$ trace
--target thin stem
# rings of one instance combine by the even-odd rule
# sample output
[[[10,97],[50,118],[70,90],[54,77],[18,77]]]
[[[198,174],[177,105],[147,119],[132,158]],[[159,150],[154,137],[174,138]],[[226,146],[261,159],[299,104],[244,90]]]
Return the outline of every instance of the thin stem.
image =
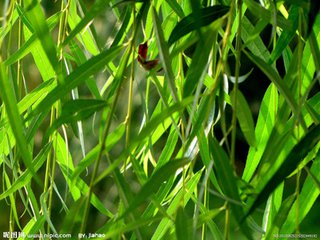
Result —
[[[52,203],[53,190],[54,182],[55,170],[56,166],[55,155],[54,153],[51,169],[50,178],[50,186],[48,190],[49,192],[48,208],[47,210],[49,217],[51,217]],[[50,233],[50,227],[48,223],[47,228],[47,233]],[[55,142],[54,144],[56,145],[55,149],[57,150],[57,139],[55,136]]]
[[[226,206],[225,219],[225,224],[224,239],[227,240],[228,240],[230,236],[229,237],[230,230],[229,232],[230,226],[230,212],[229,205]]]
[[[238,0],[237,6],[238,16],[238,26],[236,40],[236,50],[235,55],[236,59],[235,74],[235,82],[234,86],[233,105],[232,125],[231,142],[231,156],[230,156],[233,167],[235,164],[235,151],[236,147],[237,119],[237,98],[238,86],[238,82],[240,71],[240,67],[241,47],[241,28],[242,8],[242,0]]]
[[[295,191],[296,197],[296,218],[295,216],[296,230],[295,228],[296,233],[298,233],[300,232],[299,227],[299,221],[300,217],[299,219],[300,211],[300,183],[301,171],[300,169],[297,173],[296,182],[296,187]]]
[[[126,147],[128,147],[130,140],[131,124],[132,108],[133,88],[134,79],[135,71],[134,72],[135,66],[135,44],[133,44],[132,58],[131,69],[131,74],[129,82],[128,102],[127,115],[125,120],[126,126]],[[133,26],[136,26],[136,17],[135,13],[136,9],[135,4],[133,4]],[[124,164],[124,172],[126,172],[127,165],[127,161],[125,161]]]
[[[58,41],[57,43],[59,47],[63,42],[64,40],[65,39],[67,26],[68,16],[69,1],[68,0],[67,5],[64,4],[64,0],[62,0],[61,3],[61,15],[59,23]],[[59,55],[59,60],[62,60],[63,56],[63,48],[60,48]]]
[[[299,56],[297,65],[298,91],[298,108],[297,124],[297,131],[298,139],[300,139],[301,135],[299,124],[300,120],[300,113],[301,105],[303,100],[302,87],[302,79],[301,75],[302,63],[303,47],[303,43],[301,39],[302,37],[302,17],[301,17],[303,13],[299,10],[299,24],[298,26],[300,35],[297,47],[298,47],[298,56]],[[296,220],[295,218],[296,224],[296,232],[299,233],[299,222],[300,216],[299,218],[300,212],[300,184],[301,170],[298,169],[296,181],[296,188],[295,190],[297,198],[296,199]]]
[[[105,144],[110,128],[112,120],[112,117],[115,111],[115,108],[120,94],[123,81],[124,78],[122,77],[121,81],[117,87],[117,90],[109,113],[107,117],[105,126],[100,143],[100,147],[97,159],[95,163],[92,175],[90,182],[88,196],[85,203],[84,214],[83,220],[81,226],[81,232],[85,232],[89,211],[91,197],[92,197],[94,183],[98,172],[101,160],[105,150]],[[129,44],[128,51],[131,52],[132,50],[133,44],[134,44],[132,39]],[[124,55],[129,54],[127,51]],[[125,62],[127,65],[127,58]],[[111,164],[110,161],[109,164]]]
[[[18,99],[21,99],[23,94],[23,89],[22,84],[23,86],[23,79],[22,81],[23,76],[22,67],[22,61],[20,58],[17,62],[17,77],[18,95]],[[18,21],[18,49],[20,49],[23,41],[23,27],[21,18],[19,18]],[[21,5],[22,7],[23,1],[21,0],[19,0],[19,5]],[[27,94],[27,89],[25,85],[25,90]]]
[[[53,164],[54,160],[52,156],[52,152],[50,149],[50,151],[47,158],[46,163],[45,177],[44,182],[44,186],[43,193],[47,193],[46,192],[51,189],[49,189],[49,183],[51,168]],[[55,118],[55,109],[56,108],[52,107],[50,118],[50,127],[53,123]],[[47,226],[47,230],[49,233],[50,229],[50,227],[48,224]],[[52,136],[50,136],[49,141],[53,140],[52,139]],[[50,216],[50,212],[48,208],[48,212]],[[51,190],[52,192],[52,189]]]

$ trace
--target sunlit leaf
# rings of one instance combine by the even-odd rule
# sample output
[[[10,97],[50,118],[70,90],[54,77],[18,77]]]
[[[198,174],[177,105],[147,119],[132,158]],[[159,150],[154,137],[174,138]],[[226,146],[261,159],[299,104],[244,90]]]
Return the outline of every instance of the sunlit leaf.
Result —
[[[267,198],[280,183],[293,171],[304,158],[320,140],[320,124],[310,130],[302,139],[298,144],[294,146],[294,147],[275,173],[272,177],[260,191],[257,196],[254,200],[249,209],[245,216],[247,216],[253,212],[262,202],[266,201]]]

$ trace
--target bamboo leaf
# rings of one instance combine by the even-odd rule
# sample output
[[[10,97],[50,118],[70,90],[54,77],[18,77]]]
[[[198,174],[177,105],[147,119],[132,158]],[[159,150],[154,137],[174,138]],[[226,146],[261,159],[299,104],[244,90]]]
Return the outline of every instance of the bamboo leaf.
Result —
[[[283,29],[288,29],[293,28],[293,27],[290,21],[289,21],[282,16],[281,15],[277,15],[277,22],[275,23],[273,23],[273,13],[264,8],[259,4],[258,3],[251,0],[244,0],[244,2],[247,6],[252,14],[253,14],[258,18],[262,18],[266,20],[271,24],[278,24],[276,25]]]
[[[170,133],[167,139],[167,142],[159,158],[156,166],[155,171],[157,170],[170,160],[171,157],[176,147],[176,145],[178,141],[178,135],[175,130],[176,129],[172,128]]]
[[[17,207],[15,197],[12,193],[10,194],[9,195],[9,199],[11,207],[11,209],[15,222],[20,229],[21,227],[19,221],[18,213],[17,211]],[[4,177],[4,180],[6,187],[10,189],[12,186],[9,178],[6,172],[3,173]],[[1,200],[1,195],[0,198]]]
[[[47,204],[47,197],[49,196],[49,192],[48,191],[43,193],[42,193],[40,197],[40,201],[41,207],[43,214],[45,217],[45,218],[53,233],[57,234],[57,231],[54,226],[51,220],[50,215],[48,211],[48,208],[46,202]]]
[[[243,16],[242,20],[241,31],[241,37],[244,41],[245,45],[254,55],[258,56],[266,62],[270,60],[270,54],[267,47],[265,46],[263,41],[259,34],[256,33],[255,30],[254,26],[252,24],[246,16]]]

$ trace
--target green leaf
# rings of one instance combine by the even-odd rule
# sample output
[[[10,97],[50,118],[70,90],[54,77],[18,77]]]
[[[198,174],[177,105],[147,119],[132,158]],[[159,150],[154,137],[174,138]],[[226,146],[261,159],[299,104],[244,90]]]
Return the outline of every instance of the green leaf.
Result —
[[[58,79],[59,83],[63,83],[64,79],[62,78],[62,74],[61,65],[58,63],[56,47],[54,43],[48,26],[43,12],[39,2],[31,0],[25,0],[24,3],[25,5],[26,15],[31,24],[33,29],[37,36],[49,60],[49,61],[53,68]]]
[[[124,224],[119,224],[118,226],[114,223],[111,225],[116,227],[111,227],[109,222],[99,229],[97,232],[103,234],[104,238],[107,239],[116,239],[116,237],[115,236],[124,234],[124,233],[128,232],[132,232],[132,231],[143,227],[148,228],[151,224],[159,222],[162,218],[163,217],[151,217],[153,218],[148,218],[146,219],[142,218],[138,219],[135,221]]]
[[[189,163],[190,163],[190,159],[177,159],[179,160],[174,160],[170,161],[164,165],[156,171],[153,174],[146,183],[142,186],[141,190],[137,193],[135,198],[134,198],[130,204],[126,209],[125,213],[121,216],[123,217],[125,216],[136,208],[144,201],[149,198],[152,194],[156,192],[164,181],[165,181],[172,175],[180,168]]]
[[[43,227],[45,220],[46,220],[44,215],[41,215],[38,219],[32,218],[30,220],[25,226],[22,231],[23,233],[27,235],[28,234],[36,234],[40,232]],[[18,240],[23,240],[26,238],[20,237],[19,236]]]
[[[21,228],[18,215],[16,201],[15,196],[12,192],[10,195],[9,193],[9,199],[11,207],[11,211],[14,218],[15,222],[20,229],[22,229]],[[11,184],[10,180],[6,172],[3,173],[4,177],[4,180],[6,187],[10,189],[12,185]]]
[[[134,3],[132,4],[139,2],[145,2],[148,0],[123,0],[121,1],[120,1],[114,4],[112,7],[113,8],[117,7],[119,5],[129,4],[132,3],[130,4]]]
[[[108,217],[113,218],[114,216],[104,205],[99,199],[96,195],[97,194],[92,194],[90,202],[99,212]],[[70,186],[74,191],[78,192],[78,190],[80,191],[82,195],[87,196],[89,191],[89,188],[87,184],[80,178],[76,178],[75,181],[75,185]],[[73,174],[73,171],[67,166],[63,164],[61,164],[60,167],[69,184],[71,182],[71,178]]]
[[[245,51],[244,51],[248,57],[252,60],[252,62],[256,64],[276,86],[281,94],[283,95],[287,102],[290,107],[291,107],[292,111],[296,113],[298,110],[298,106],[286,82],[282,81],[282,80],[277,71],[268,64],[265,61],[249,52]]]
[[[179,207],[177,211],[176,219],[175,220],[175,224],[176,234],[177,240],[191,240],[193,239],[192,222],[191,218],[190,218],[182,207]]]
[[[32,163],[32,156],[27,143],[26,137],[24,133],[24,128],[19,112],[17,105],[16,98],[14,91],[12,87],[11,82],[8,78],[8,73],[7,75],[5,64],[0,62],[0,95],[5,106],[7,116],[13,133],[15,137],[16,142],[22,158],[26,166],[31,172],[31,173],[40,184],[40,179],[37,177],[36,172]]]
[[[211,47],[207,47],[213,45],[216,41],[218,35],[216,31],[209,28],[204,34],[205,38],[201,38],[198,42],[196,50],[192,58],[192,61],[187,73],[185,81],[183,88],[183,96],[190,96],[197,87],[202,84],[204,78],[205,78],[210,61],[209,56],[211,51]]]
[[[37,37],[36,33],[33,33],[29,38],[19,49],[8,57],[4,63],[7,65],[9,65],[13,64],[24,57],[25,56],[29,53],[37,42]],[[58,14],[55,14],[49,18],[48,17],[47,24],[48,26],[50,31],[55,27],[59,20],[60,13],[56,13]],[[21,12],[20,16],[23,17],[25,17],[24,12]],[[20,8],[19,6],[18,9]]]
[[[128,8],[127,8],[125,12],[122,13],[124,17],[120,17],[120,18],[122,22],[121,28],[116,30],[117,33],[111,45],[112,46],[120,45],[118,44],[121,43],[126,36],[126,33],[129,31],[130,25],[129,23],[131,20],[132,15],[130,10],[132,9]]]
[[[216,5],[214,6],[203,8],[198,10],[197,14],[193,13],[190,14],[184,18],[176,25],[171,34],[168,41],[168,44],[171,45],[182,37],[195,30],[199,28],[200,27],[206,26],[210,24],[220,18],[224,16],[229,10],[229,6]],[[200,16],[200,18],[197,17]]]
[[[254,123],[250,108],[245,98],[239,89],[238,91],[237,89],[237,100],[235,105],[235,103],[234,94],[235,96],[235,92],[234,90],[230,93],[232,104],[236,109],[237,111],[236,115],[241,129],[241,130],[250,146],[255,147],[256,147],[256,140],[254,127]]]
[[[266,62],[268,62],[270,58],[270,54],[268,49],[264,44],[264,43],[260,35],[255,32],[256,30],[252,24],[246,16],[243,16],[241,23],[241,37],[244,42],[244,44],[254,55],[258,56],[264,60]]]
[[[54,137],[53,142],[54,142],[53,146],[55,153],[57,162],[59,165],[70,189],[70,191],[74,200],[76,200],[80,198],[80,192],[78,188],[74,185],[71,184],[71,178],[70,180],[71,173],[74,169],[72,158],[70,153],[63,138],[62,138],[60,134],[56,134]],[[65,168],[68,171],[64,171]]]
[[[273,22],[274,20],[272,11],[268,11],[270,10],[264,8],[258,3],[254,1],[250,0],[244,0],[243,2],[246,4],[249,9],[252,14],[253,14],[259,19],[261,18],[266,20],[271,24],[278,24],[276,25],[283,29],[289,29],[293,28],[293,27],[290,21],[289,21],[282,16],[281,15],[277,15],[277,19],[276,23]]]
[[[76,178],[88,167],[96,160],[99,152],[100,145],[98,145],[88,153],[80,162],[76,167],[71,178],[72,182],[72,186],[75,182]],[[106,141],[106,145],[105,147],[106,151],[110,151],[115,144],[120,141],[125,132],[125,123],[121,123],[115,130],[109,134]]]
[[[320,17],[318,17],[319,20],[317,22],[317,30],[315,30],[319,33],[315,36],[316,35],[312,32],[310,35],[310,42],[309,40],[312,55],[314,60],[315,66],[318,72],[320,71],[320,58],[319,41],[320,35],[319,31],[320,27]]]
[[[122,50],[123,46],[117,46],[110,49],[105,50],[98,55],[93,57],[83,64],[77,68],[69,75],[66,78],[65,84],[59,85],[54,88],[35,108],[33,111],[31,111],[27,118],[28,120],[32,116],[41,113],[39,112],[44,112],[49,111],[53,103],[54,103],[80,84],[86,80],[90,76],[94,74],[104,67],[108,62],[113,60],[119,53]]]
[[[283,30],[279,38],[273,51],[272,52],[268,63],[271,64],[277,59],[279,58],[286,47],[287,47],[294,36],[296,32],[298,25],[299,11],[299,7],[295,5],[293,5],[290,10],[288,19],[294,27],[290,28],[283,29]]]
[[[62,107],[62,109],[61,114],[57,120],[55,120],[51,127],[48,129],[46,133],[43,141],[46,142],[48,138],[53,132],[55,130],[63,124],[68,123],[74,123],[77,121],[85,120],[91,116],[96,112],[107,106],[108,104],[107,102],[103,100],[89,99],[79,99],[75,100],[71,100],[65,103]]]
[[[254,200],[246,214],[246,216],[250,215],[262,202],[266,201],[268,197],[281,182],[292,172],[296,169],[299,164],[307,155],[320,140],[320,124],[310,130],[302,139],[298,144],[294,146],[294,147],[286,158],[281,164],[270,180],[263,186]]]
[[[3,24],[4,26],[1,25],[0,28],[0,34],[1,32],[0,37],[2,39],[4,39],[8,33],[11,33],[13,27],[17,20],[19,16],[18,10],[17,9],[13,9],[13,12],[11,16],[10,23],[11,24]]]
[[[32,91],[27,94],[18,104],[19,112],[21,114],[25,112],[27,110],[32,106],[35,106],[45,98],[47,94],[53,90],[57,85],[57,82],[52,79],[42,83]]]
[[[26,185],[30,182],[32,178],[32,174],[30,170],[31,169],[26,169],[15,181],[11,186],[10,188],[3,192],[0,196],[0,200],[1,200],[20,189]],[[49,152],[49,151],[51,148],[52,144],[48,143],[47,145],[42,148],[42,149],[33,161],[32,164],[34,168],[35,171],[38,171],[45,161]]]
[[[87,59],[84,53],[80,47],[73,41],[71,41],[69,45],[71,51],[78,65],[80,65],[86,62],[87,60]],[[89,77],[86,81],[86,83],[89,89],[93,95],[96,99],[102,99],[102,97],[97,86],[96,79],[95,81],[94,77]]]
[[[274,234],[278,234],[279,230],[287,218],[290,210],[296,198],[296,196],[297,195],[293,194],[283,201],[280,208],[278,212],[273,219],[271,227],[269,229],[266,234],[266,239],[271,239]]]
[[[123,152],[108,168],[103,171],[97,179],[96,178],[95,184],[102,180],[102,179],[108,175],[128,156],[137,146],[139,144],[147,137],[151,135],[157,128],[158,127],[162,127],[162,123],[174,113],[176,112],[183,111],[187,105],[191,103],[193,98],[189,97],[180,102],[177,103],[164,110],[151,119],[147,124],[140,132],[131,142],[129,146]]]
[[[202,171],[199,171],[191,177],[185,184],[185,188],[189,191],[185,191],[184,189],[180,188],[178,193],[176,194],[175,195],[167,210],[167,214],[171,215],[171,214],[175,213],[180,206],[184,207],[188,202],[195,190],[202,174]],[[164,239],[164,236],[168,230],[172,225],[172,220],[167,218],[163,218],[161,222],[159,223],[157,228],[152,237],[151,240],[160,240]]]
[[[319,191],[320,189],[320,182],[316,176],[316,175],[311,172],[308,168],[308,167],[303,168],[307,171],[308,175],[308,177],[309,175],[318,189]],[[320,152],[318,152],[318,156],[319,154]]]
[[[67,38],[66,38],[62,44],[62,46],[65,46],[79,33],[91,22],[93,18],[100,14],[101,12],[105,10],[105,8],[109,6],[109,4],[110,0],[98,0],[86,14],[84,18],[82,19],[81,20],[70,33]]]
[[[45,204],[49,201],[47,199],[49,195],[49,191],[45,191],[47,192],[42,193],[40,197],[40,201],[41,209],[49,226],[53,233],[57,234],[57,230],[55,228],[53,224],[49,213],[48,210],[47,204]]]
[[[185,16],[185,15],[181,6],[176,0],[166,0],[166,1],[170,6],[175,13],[181,18],[184,18]]]
[[[319,188],[315,187],[315,183],[311,176],[308,176],[305,181],[299,194],[299,199],[295,201],[293,205],[290,210],[289,214],[287,214],[287,217],[279,233],[292,233],[296,228],[296,218],[300,224],[307,215],[312,208],[319,196],[320,192]],[[319,175],[320,169],[320,156],[319,152],[311,167],[310,171],[317,177],[318,181],[320,181]],[[297,211],[299,211],[298,213],[297,215]]]
[[[173,126],[171,129],[171,131],[167,139],[166,145],[165,145],[157,162],[157,164],[155,170],[157,170],[170,160],[171,157],[176,147],[176,145],[178,141],[178,135]]]
[[[168,46],[164,38],[164,36],[160,21],[157,13],[155,8],[153,6],[152,11],[153,22],[155,23],[155,29],[157,41],[157,43],[159,50],[160,59],[162,62],[163,67],[167,77],[167,81],[174,101],[178,101],[177,89],[176,89],[174,73],[173,74],[171,58],[169,52]]]
[[[237,186],[236,184],[237,180],[236,176],[234,175],[234,171],[232,166],[230,160],[223,149],[219,144],[214,138],[210,136],[209,139],[209,144],[211,152],[215,165],[215,172],[219,183],[222,190],[227,197],[241,203],[241,201]],[[231,202],[230,206],[233,212],[234,217],[240,226],[241,230],[246,235],[248,239],[253,239],[252,235],[252,231],[250,230],[248,225],[246,221],[241,221],[244,216],[244,209],[242,205],[234,204]]]
[[[88,153],[86,155],[79,163],[76,167],[74,171],[73,172],[71,179],[71,184],[74,185],[76,180],[82,172],[96,160],[98,156],[100,145],[97,145]]]

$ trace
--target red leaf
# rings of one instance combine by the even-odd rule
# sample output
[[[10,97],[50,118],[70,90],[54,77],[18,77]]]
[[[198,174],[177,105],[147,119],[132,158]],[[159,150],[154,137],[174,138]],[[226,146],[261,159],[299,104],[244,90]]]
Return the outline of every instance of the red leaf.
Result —
[[[143,63],[140,64],[145,68],[143,69],[150,70],[154,68],[158,65],[159,60],[157,59],[154,60],[146,61]]]
[[[147,60],[147,56],[148,46],[147,41],[144,43],[139,45],[138,52],[138,57],[137,59],[138,61],[145,70],[150,70],[154,68],[158,65],[159,60],[157,59],[151,60]]]
[[[138,60],[141,64],[145,62],[147,58],[148,45],[146,40],[146,42],[144,43],[139,45],[138,54]]]

